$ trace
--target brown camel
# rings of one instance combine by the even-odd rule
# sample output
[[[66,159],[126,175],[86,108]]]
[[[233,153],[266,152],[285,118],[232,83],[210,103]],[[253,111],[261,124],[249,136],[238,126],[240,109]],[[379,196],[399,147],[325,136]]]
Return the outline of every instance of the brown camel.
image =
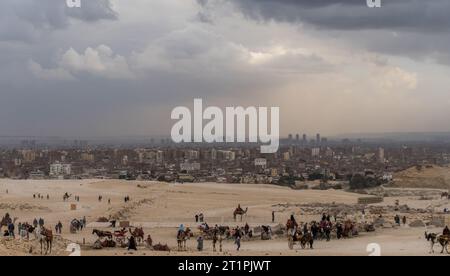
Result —
[[[240,220],[242,223],[243,216],[246,215],[247,211],[248,211],[248,207],[244,210],[241,208],[234,209],[236,210],[234,212],[233,215],[235,222],[236,220],[237,215],[240,215]]]
[[[186,243],[187,241],[190,237],[190,229],[188,228],[186,228],[186,230],[178,232],[177,237],[178,251],[186,250]]]
[[[41,247],[41,256],[43,253],[43,247],[45,243],[46,249],[45,254],[51,253],[52,248],[53,236],[52,231],[42,226],[42,227],[36,229],[36,235],[40,243]]]

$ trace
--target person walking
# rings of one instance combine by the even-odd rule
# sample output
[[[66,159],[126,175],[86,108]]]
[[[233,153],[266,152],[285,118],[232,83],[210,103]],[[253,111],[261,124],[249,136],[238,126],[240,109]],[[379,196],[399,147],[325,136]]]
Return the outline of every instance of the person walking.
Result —
[[[135,240],[134,236],[132,236],[129,238],[128,251],[133,250],[137,251],[136,241]]]
[[[239,251],[241,246],[241,230],[238,226],[236,229],[235,236],[235,243],[237,247],[237,251]]]
[[[199,236],[197,239],[197,250],[199,251],[203,251],[203,247],[204,241],[203,236]]]
[[[62,232],[63,225],[62,224],[60,220],[57,225],[57,233],[61,234]]]
[[[241,238],[239,234],[237,237],[236,235],[235,242],[235,243],[237,247],[237,251],[239,251],[241,246]]]
[[[8,229],[9,235],[10,237],[15,238],[15,232],[14,234],[15,228],[15,227],[13,223],[9,223],[8,225]]]

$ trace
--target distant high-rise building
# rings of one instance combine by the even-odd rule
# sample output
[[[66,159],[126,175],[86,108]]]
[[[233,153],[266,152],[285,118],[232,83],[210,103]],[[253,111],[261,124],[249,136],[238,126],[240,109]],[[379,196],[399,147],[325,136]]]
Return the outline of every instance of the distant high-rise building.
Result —
[[[378,158],[379,162],[384,163],[385,159],[385,152],[384,148],[380,147],[378,150]]]
[[[159,150],[156,153],[156,162],[158,163],[162,163],[164,160],[164,152]]]
[[[292,133],[291,135],[290,133],[288,136],[289,141],[292,141],[293,137]]]
[[[296,142],[299,143],[300,141],[300,135],[298,134],[296,134]]]
[[[320,133],[316,134],[316,143],[319,144],[320,144],[321,140],[320,134],[318,134]]]
[[[303,144],[306,144],[307,142],[307,135],[305,134],[303,134],[303,136],[302,140]]]
[[[312,157],[318,157],[320,154],[320,148],[313,148],[311,152]]]

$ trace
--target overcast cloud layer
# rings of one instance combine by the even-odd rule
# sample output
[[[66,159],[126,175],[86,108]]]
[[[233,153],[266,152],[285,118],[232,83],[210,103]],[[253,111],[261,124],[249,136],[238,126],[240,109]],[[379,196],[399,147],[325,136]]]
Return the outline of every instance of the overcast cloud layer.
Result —
[[[385,0],[381,9],[368,8],[364,0],[330,1],[282,0],[82,0],[82,8],[67,8],[64,0],[3,0],[0,14],[0,135],[85,136],[152,135],[168,135],[171,125],[170,110],[179,105],[192,105],[194,97],[202,97],[208,105],[281,106],[281,133],[312,133],[337,134],[343,132],[437,131],[449,131],[450,101],[448,97],[450,62],[450,2],[445,0]]]

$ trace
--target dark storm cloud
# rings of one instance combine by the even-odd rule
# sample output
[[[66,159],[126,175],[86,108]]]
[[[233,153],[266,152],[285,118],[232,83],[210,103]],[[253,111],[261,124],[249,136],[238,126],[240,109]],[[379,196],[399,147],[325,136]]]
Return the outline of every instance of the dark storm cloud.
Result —
[[[293,24],[294,25],[301,24],[310,29],[316,30],[319,37],[335,37],[346,43],[351,47],[356,47],[379,53],[406,57],[416,60],[432,60],[437,63],[450,65],[450,55],[449,51],[450,45],[450,0],[440,0],[427,1],[419,0],[382,0],[382,8],[368,8],[365,0],[225,0],[231,3],[249,19],[261,21],[273,21]]]
[[[435,0],[431,1],[415,0],[382,0],[383,8],[368,8],[365,0],[248,0],[228,0],[234,3],[243,13],[251,18],[259,20],[274,20],[284,22],[301,23],[308,23],[318,27],[330,29],[345,30],[372,29],[383,29],[436,32],[448,32],[450,25],[450,16],[447,15],[450,11],[450,1],[446,0]]]
[[[55,29],[66,28],[70,23],[70,19],[76,19],[91,22],[104,19],[113,20],[117,18],[117,14],[113,9],[109,0],[96,0],[82,1],[82,8],[68,8],[65,0],[3,0],[1,4],[0,15],[0,41],[31,41],[37,39],[43,32]]]

